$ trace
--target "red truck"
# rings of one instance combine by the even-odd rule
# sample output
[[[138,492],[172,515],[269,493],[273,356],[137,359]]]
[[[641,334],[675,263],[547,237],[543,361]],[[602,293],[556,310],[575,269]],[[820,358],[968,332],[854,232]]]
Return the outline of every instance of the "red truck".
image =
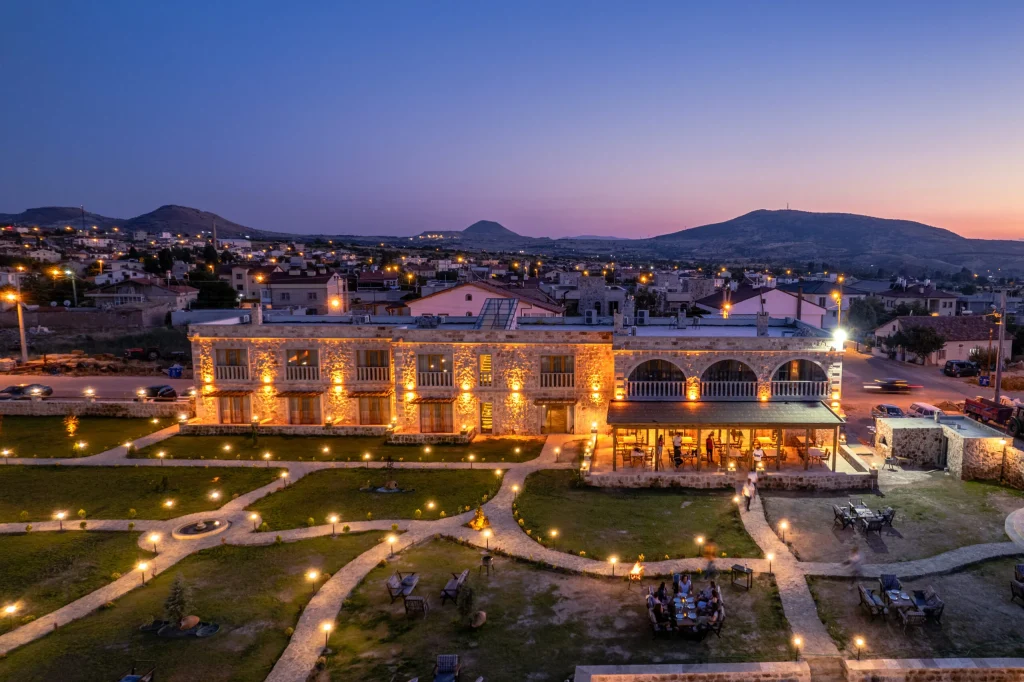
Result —
[[[965,399],[964,414],[982,422],[992,423],[1005,427],[1007,432],[1013,437],[1024,436],[1024,406],[998,403],[990,399],[980,397]]]

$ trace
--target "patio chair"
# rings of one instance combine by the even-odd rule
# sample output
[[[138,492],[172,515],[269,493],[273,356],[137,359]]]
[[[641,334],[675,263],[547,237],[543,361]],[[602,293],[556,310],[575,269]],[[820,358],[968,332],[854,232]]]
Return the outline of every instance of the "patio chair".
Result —
[[[895,574],[881,574],[879,578],[880,592],[887,592],[891,590],[901,590],[902,586],[901,582]]]
[[[862,498],[850,498],[849,500],[851,507],[861,507],[865,506]]]
[[[875,593],[872,589],[863,586],[859,586],[860,602],[861,607],[866,610],[873,619],[875,616],[887,614],[887,610],[881,597]]]
[[[1024,602],[1024,581],[1012,580],[1010,584],[1011,586],[1011,602],[1015,599],[1020,599],[1023,604]]]
[[[459,682],[461,671],[461,664],[458,655],[439,655],[436,660],[433,675],[434,682]]]
[[[891,507],[887,507],[882,510],[877,510],[877,515],[881,517],[883,525],[889,526],[890,528],[893,527],[893,522],[895,515],[895,510]]]
[[[834,525],[839,522],[841,525],[841,529],[845,529],[854,524],[855,520],[851,515],[848,508],[837,505],[833,505],[834,517]]]
[[[863,530],[866,534],[870,532],[877,532],[880,536],[883,525],[883,519],[878,517],[862,521]]]
[[[926,616],[924,612],[916,608],[912,609],[898,610],[900,621],[902,622],[904,631],[909,627],[919,627],[924,625],[926,621]]]
[[[706,627],[708,632],[713,632],[719,639],[725,618],[725,612],[724,605],[721,605],[719,609],[719,618],[715,624],[708,623]]]
[[[913,600],[919,609],[928,617],[934,618],[937,622],[941,623],[941,617],[944,610],[944,603],[938,596],[932,587],[928,586],[925,590],[915,590],[913,593]]]

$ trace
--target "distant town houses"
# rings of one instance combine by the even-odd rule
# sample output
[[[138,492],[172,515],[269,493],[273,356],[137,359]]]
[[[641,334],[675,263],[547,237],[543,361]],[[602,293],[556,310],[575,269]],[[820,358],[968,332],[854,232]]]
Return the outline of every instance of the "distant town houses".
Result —
[[[199,290],[190,286],[170,284],[151,279],[137,278],[105,285],[84,294],[99,308],[121,309],[126,308],[143,310],[144,326],[158,326],[164,323],[167,313],[186,308],[198,298]]]
[[[517,316],[532,317],[550,317],[561,316],[565,309],[552,301],[539,289],[519,287],[505,287],[496,285],[489,282],[480,281],[460,284],[404,303],[412,316],[429,315],[448,317],[479,317],[487,300],[498,299],[516,302],[515,309]]]
[[[897,360],[929,365],[940,365],[950,360],[961,360],[974,361],[982,350],[986,358],[990,348],[994,354],[998,348],[998,327],[990,317],[976,316],[917,316],[898,317],[876,328],[872,333],[875,340],[873,351],[874,355],[887,356]],[[923,355],[918,355],[913,350],[893,343],[893,339],[913,329],[926,329],[935,332],[944,343],[943,347]],[[1000,357],[1009,358],[1012,352],[1012,338],[1007,337],[1000,352]]]
[[[822,329],[825,315],[825,308],[809,301],[804,297],[776,288],[766,287],[756,288],[739,286],[734,290],[728,286],[711,295],[696,301],[696,307],[707,312],[716,313],[725,317],[735,314],[748,315],[764,312],[775,318],[790,318]]]

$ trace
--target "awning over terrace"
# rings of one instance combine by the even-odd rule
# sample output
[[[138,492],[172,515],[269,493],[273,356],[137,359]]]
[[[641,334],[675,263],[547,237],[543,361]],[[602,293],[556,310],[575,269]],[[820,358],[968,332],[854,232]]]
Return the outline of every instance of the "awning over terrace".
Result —
[[[609,404],[607,422],[610,426],[640,428],[659,426],[695,427],[700,426],[780,427],[819,428],[835,428],[845,422],[822,402],[640,402],[616,401]]]

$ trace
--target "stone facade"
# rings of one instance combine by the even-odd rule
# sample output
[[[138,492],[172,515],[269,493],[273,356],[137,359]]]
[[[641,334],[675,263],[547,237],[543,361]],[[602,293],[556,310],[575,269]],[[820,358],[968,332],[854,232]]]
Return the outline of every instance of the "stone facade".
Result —
[[[623,471],[591,474],[584,479],[587,484],[596,487],[629,488],[687,488],[710,489],[739,489],[745,476],[738,477],[735,472],[730,473],[717,471],[698,472],[694,471],[675,471],[657,472],[649,471],[635,472]],[[877,470],[862,474],[814,471],[802,472],[759,472],[757,488],[761,490],[874,490],[877,486]]]
[[[847,682],[1018,682],[1024,678],[1024,659],[999,658],[985,659],[962,658],[958,659],[902,659],[844,660],[846,678]]]
[[[841,383],[841,354],[833,352],[830,339],[802,333],[791,336],[742,336],[742,325],[707,325],[707,329],[657,330],[659,334],[627,336],[612,329],[580,324],[522,324],[516,329],[476,329],[455,324],[426,328],[405,322],[401,324],[337,324],[195,325],[190,328],[197,388],[196,423],[213,424],[220,422],[218,395],[244,395],[250,413],[266,426],[289,425],[288,394],[317,396],[320,419],[338,426],[360,427],[359,394],[387,396],[394,438],[420,433],[422,403],[451,403],[451,432],[488,432],[484,425],[485,412],[493,435],[534,435],[544,432],[546,415],[554,432],[607,432],[606,417],[609,403],[620,397],[623,382],[640,363],[655,358],[674,362],[687,376],[687,387],[699,394],[701,373],[720,359],[744,362],[758,375],[758,396],[749,399],[771,399],[771,376],[781,364],[794,360],[807,360],[823,370],[836,393]],[[390,362],[386,373],[369,375],[356,365],[359,351],[384,350]],[[417,363],[420,356],[443,356],[447,375],[436,382],[424,381]],[[571,356],[572,371],[560,376],[541,375],[544,356]],[[290,350],[315,350],[318,366],[296,370],[286,364]],[[246,350],[244,368],[215,367],[217,350]],[[481,371],[484,356],[489,356],[490,372]],[[320,427],[295,425],[300,431]],[[565,424],[554,424],[565,413]]]
[[[385,436],[390,429],[385,426],[327,426],[261,425],[259,429],[259,436],[295,435],[308,436]],[[217,424],[189,423],[180,425],[180,433],[184,435],[203,436],[249,436],[251,432],[251,425]]]
[[[0,415],[9,416],[63,416],[71,413],[78,416],[101,417],[180,419],[182,415],[190,418],[194,412],[191,403],[165,402],[103,401],[92,402],[73,400],[29,400],[27,401],[0,401]]]
[[[929,420],[917,419],[892,419],[885,418],[876,420],[875,444],[879,454],[885,457],[896,456],[909,460],[915,465],[925,467],[935,467],[939,465],[943,444],[943,428],[937,423]]]

